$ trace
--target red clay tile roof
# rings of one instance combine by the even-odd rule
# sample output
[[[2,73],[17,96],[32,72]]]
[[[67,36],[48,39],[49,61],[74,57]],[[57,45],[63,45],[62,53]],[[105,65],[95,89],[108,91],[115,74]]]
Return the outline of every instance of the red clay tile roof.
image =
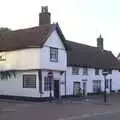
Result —
[[[42,47],[44,43],[50,35],[51,34],[53,30],[57,29],[62,38],[64,39],[64,37],[60,30],[60,29],[58,25],[59,24],[51,24],[49,25],[43,25],[36,27],[25,29],[23,29],[15,31],[8,32],[1,35],[0,36],[0,51],[7,51],[19,49],[29,48],[36,47]]]
[[[120,69],[120,64],[117,59],[112,53],[111,51],[107,51],[105,50],[101,51],[100,49],[96,47],[92,47],[87,45],[82,44],[69,41],[66,41],[67,47],[68,48],[67,55],[67,62],[68,66],[77,66],[84,67],[93,68],[110,69]]]

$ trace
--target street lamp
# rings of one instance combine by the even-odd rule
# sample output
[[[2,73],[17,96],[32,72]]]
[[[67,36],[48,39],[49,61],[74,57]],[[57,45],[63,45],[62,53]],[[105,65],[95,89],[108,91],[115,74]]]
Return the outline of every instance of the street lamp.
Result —
[[[106,76],[109,74],[108,71],[104,70],[103,71],[102,73],[104,77],[104,102],[106,103],[107,102],[106,89]]]

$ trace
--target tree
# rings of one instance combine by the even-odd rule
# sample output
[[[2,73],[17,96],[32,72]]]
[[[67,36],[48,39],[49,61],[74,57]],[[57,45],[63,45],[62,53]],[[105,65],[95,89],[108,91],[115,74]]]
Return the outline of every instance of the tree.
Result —
[[[0,34],[7,32],[12,31],[12,30],[6,27],[0,27]]]

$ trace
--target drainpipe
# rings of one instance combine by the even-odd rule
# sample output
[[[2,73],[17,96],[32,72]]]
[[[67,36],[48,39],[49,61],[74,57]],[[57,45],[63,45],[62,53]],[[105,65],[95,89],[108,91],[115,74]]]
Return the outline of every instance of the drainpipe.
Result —
[[[66,96],[66,70],[65,72],[65,98]]]

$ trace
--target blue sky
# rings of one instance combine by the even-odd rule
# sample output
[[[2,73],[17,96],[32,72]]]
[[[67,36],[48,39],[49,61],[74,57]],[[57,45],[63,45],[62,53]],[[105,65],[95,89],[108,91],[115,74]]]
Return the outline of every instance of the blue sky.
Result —
[[[104,39],[104,48],[108,50],[111,50],[116,56],[120,50],[120,34],[119,36],[120,30],[120,0],[0,0],[0,27],[8,27],[14,30],[16,29],[32,27],[33,26],[37,26],[38,24],[38,14],[41,10],[41,6],[48,5],[50,11],[52,15],[52,22],[58,22],[65,36],[68,40],[76,41],[77,42],[84,43],[89,45],[96,46],[96,39],[101,33]]]

